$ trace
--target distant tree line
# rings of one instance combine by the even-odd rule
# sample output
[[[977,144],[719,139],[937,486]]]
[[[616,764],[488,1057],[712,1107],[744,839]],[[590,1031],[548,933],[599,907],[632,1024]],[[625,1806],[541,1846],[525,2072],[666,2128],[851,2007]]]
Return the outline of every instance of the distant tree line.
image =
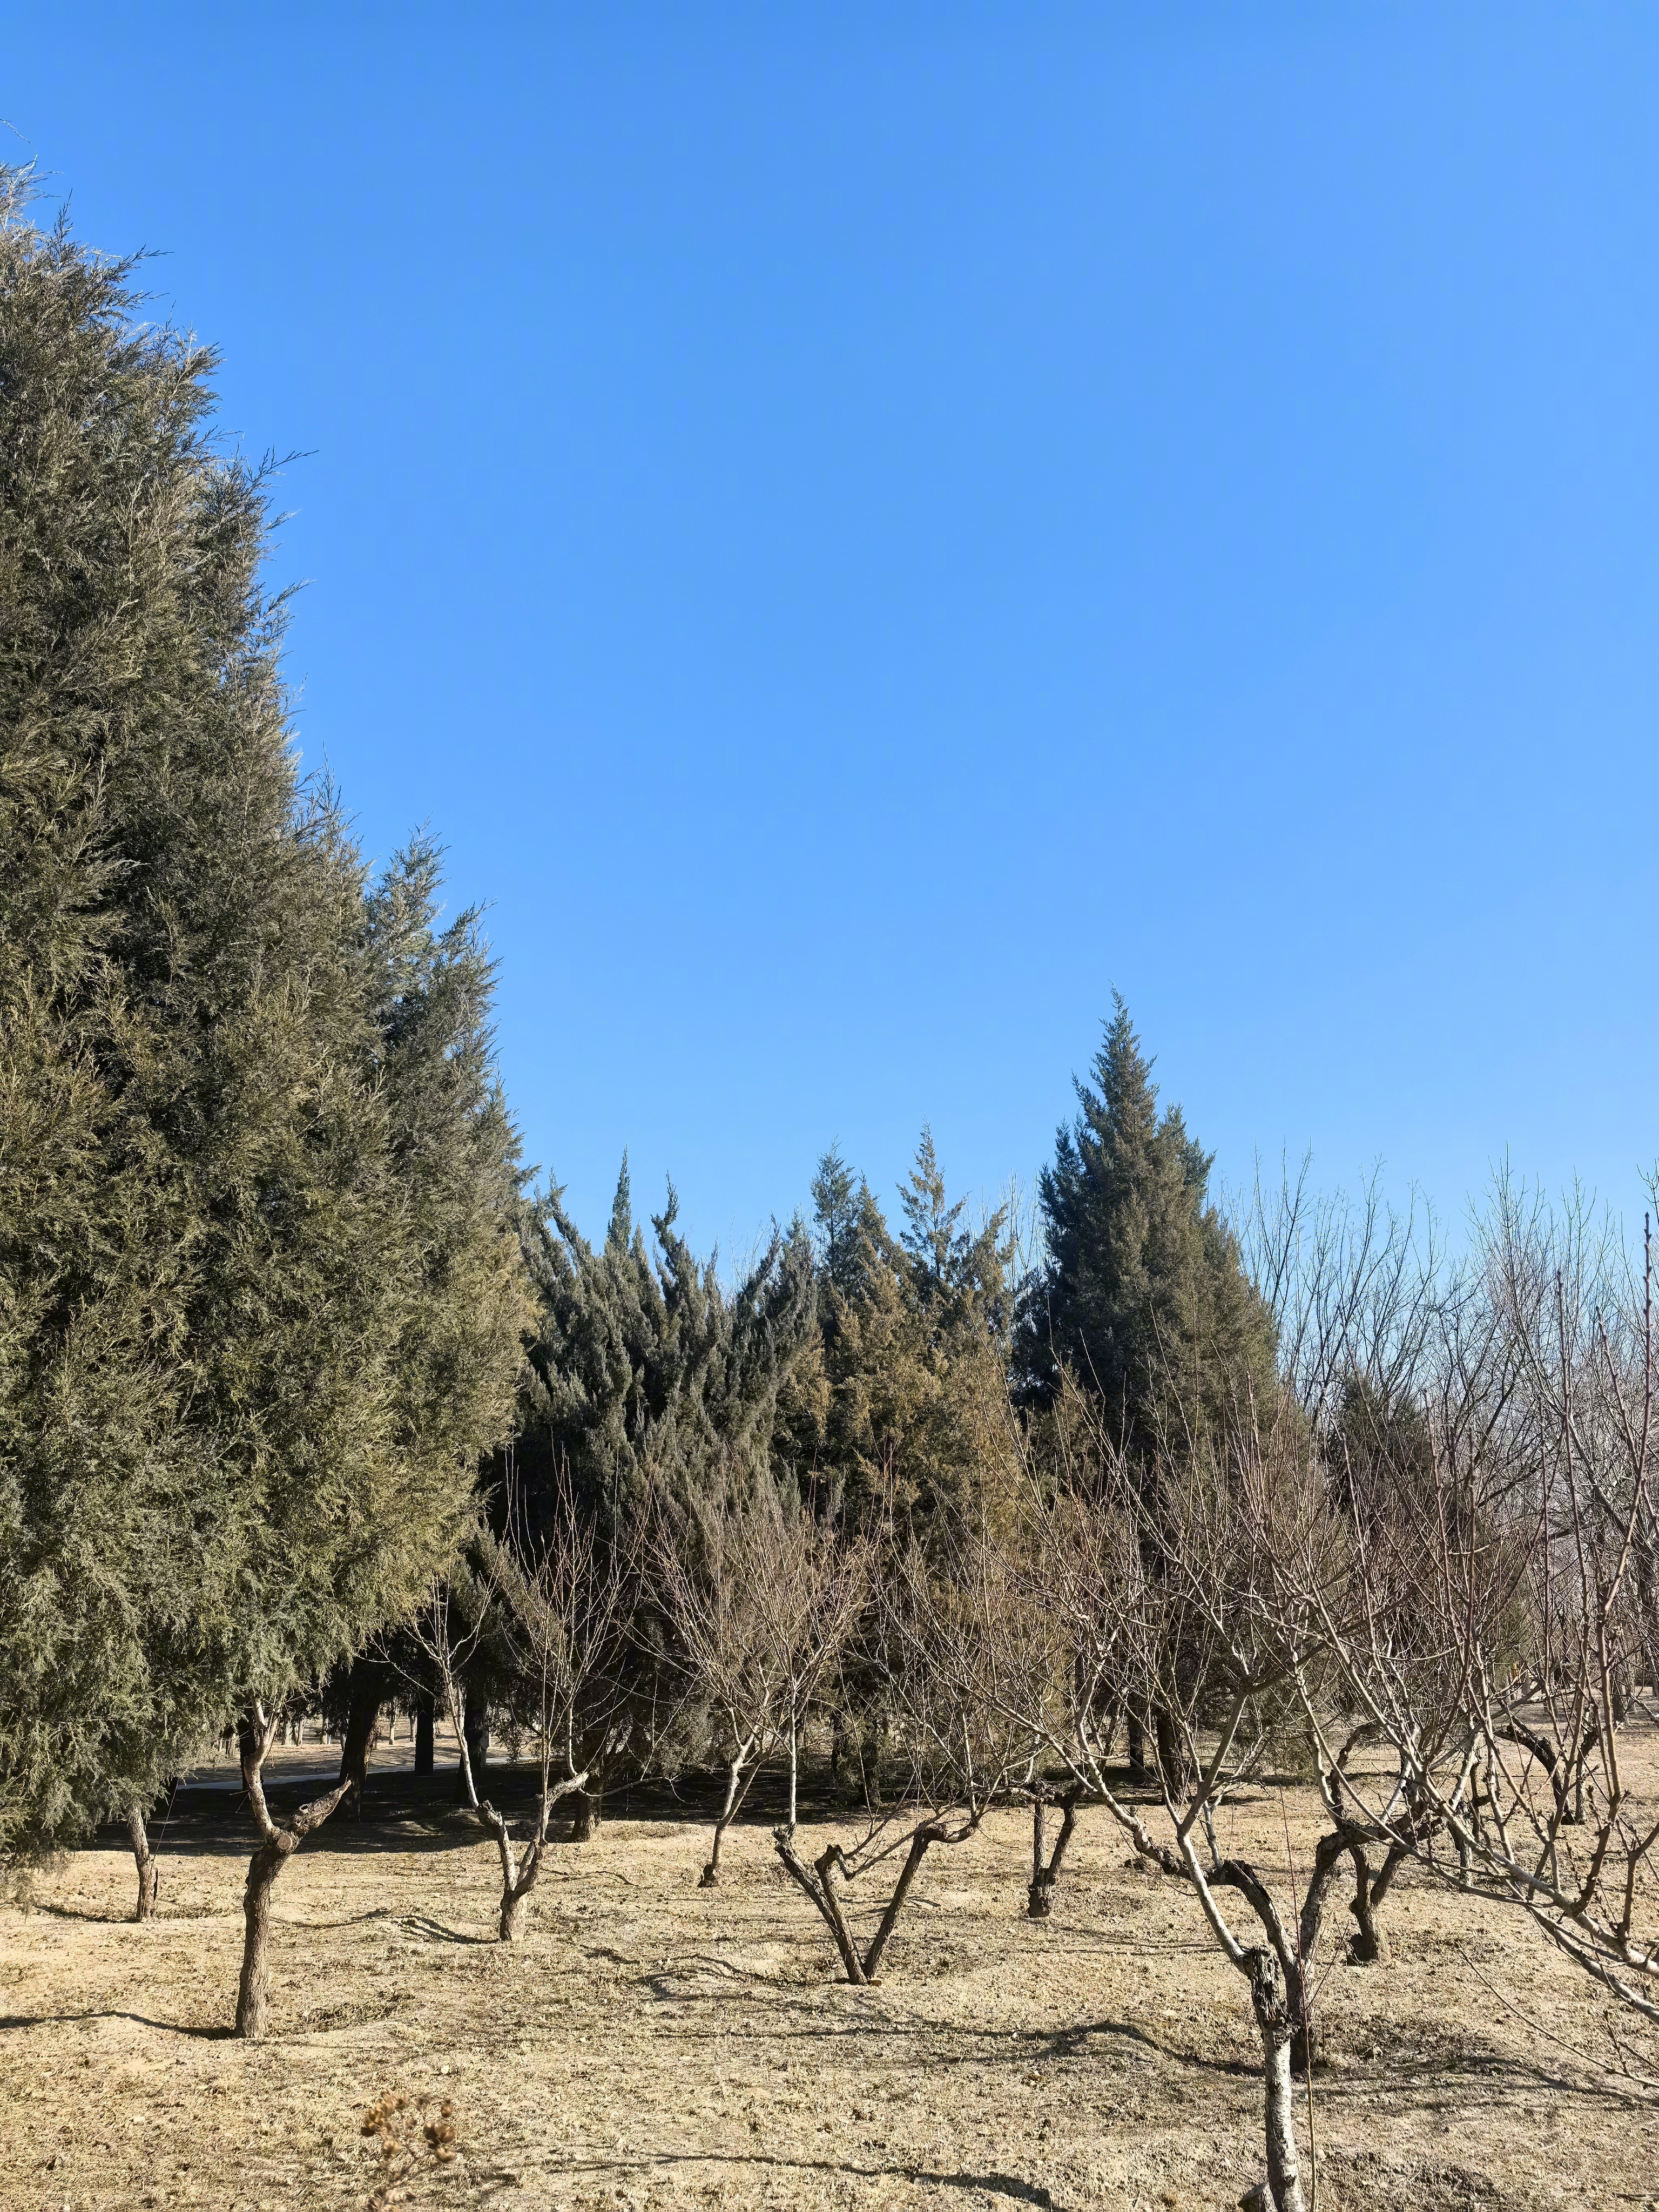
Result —
[[[299,775],[281,665],[286,604],[264,588],[270,477],[215,442],[210,349],[140,319],[135,269],[31,223],[25,173],[0,185],[0,1854],[27,1862],[119,1821],[133,1838],[141,1917],[158,1905],[147,1819],[170,1779],[233,1732],[252,1826],[238,2030],[267,2030],[271,1887],[300,1843],[364,1784],[369,1738],[388,1700],[453,1728],[460,1802],[500,1855],[501,1940],[518,1938],[557,1821],[590,1839],[618,1785],[697,1768],[720,1778],[706,1885],[761,1773],[787,1777],[776,1856],[854,1985],[877,1978],[927,1854],[964,1843],[994,1806],[1030,1815],[1030,1914],[1051,1916],[1079,1819],[1115,1820],[1144,1862],[1191,1889],[1248,1991],[1262,2049],[1267,2202],[1302,2205],[1291,2085],[1316,2047],[1316,1954],[1338,1874],[1353,1878],[1352,1956],[1382,1957],[1378,1914],[1399,1872],[1457,1883],[1542,1933],[1637,2017],[1659,2021],[1658,1826],[1627,1767],[1631,1731],[1650,1725],[1659,1630],[1650,1279],[1577,1213],[1553,1218],[1506,1189],[1458,1269],[1380,1206],[1316,1207],[1299,1184],[1227,1215],[1119,1000],[1036,1192],[1037,1256],[1022,1265],[1009,1213],[953,1199],[926,1128],[890,1222],[864,1177],[831,1146],[800,1212],[734,1278],[686,1244],[673,1194],[641,1224],[624,1163],[603,1243],[586,1242],[556,1185],[531,1189],[495,1060],[492,963],[475,908],[443,921],[441,848],[424,831],[377,872],[358,850],[337,793]],[[1218,1842],[1217,1809],[1267,1772],[1299,1762],[1327,1823],[1295,1909]],[[343,1732],[338,1783],[281,1815],[266,1800],[267,1756],[297,1713],[326,1711]],[[845,1814],[841,1837],[808,1857],[795,1819],[805,1762]],[[491,1729],[532,1761],[528,1820],[491,1796]],[[877,1925],[856,1928],[850,1885],[883,1868]]]

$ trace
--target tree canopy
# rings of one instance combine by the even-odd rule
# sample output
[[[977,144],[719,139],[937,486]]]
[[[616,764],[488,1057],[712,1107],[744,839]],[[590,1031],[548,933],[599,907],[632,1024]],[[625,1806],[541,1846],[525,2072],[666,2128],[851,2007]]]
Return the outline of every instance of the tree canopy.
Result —
[[[467,1516],[477,1462],[508,1419],[524,1306],[515,1247],[516,1149],[489,1067],[488,975],[471,916],[434,939],[435,854],[418,842],[372,894],[332,791],[301,782],[280,665],[285,607],[259,581],[270,532],[267,477],[216,444],[210,350],[139,320],[131,263],[108,261],[26,220],[26,179],[0,179],[0,1838],[63,1837],[155,1783],[206,1721],[286,1692],[372,1632],[446,1557]]]
[[[1273,1388],[1275,1336],[1272,1316],[1243,1270],[1235,1236],[1207,1194],[1212,1158],[1188,1133],[1179,1106],[1160,1109],[1151,1069],[1121,998],[1118,996],[1089,1081],[1077,1080],[1079,1115],[1058,1131],[1054,1162],[1040,1174],[1038,1196],[1047,1257],[1024,1291],[1015,1352],[1025,1393],[1038,1404],[1052,1401],[1065,1368],[1097,1397],[1127,1447],[1142,1455],[1162,1431],[1198,1430],[1226,1421],[1242,1388]]]

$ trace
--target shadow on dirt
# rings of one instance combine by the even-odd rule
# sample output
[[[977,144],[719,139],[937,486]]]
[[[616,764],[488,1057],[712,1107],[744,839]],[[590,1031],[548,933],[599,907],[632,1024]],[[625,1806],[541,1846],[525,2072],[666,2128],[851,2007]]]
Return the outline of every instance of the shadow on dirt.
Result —
[[[44,2026],[58,2026],[106,2020],[123,2020],[159,2032],[198,2040],[232,2040],[235,2029],[229,2025],[192,2026],[155,2018],[125,2010],[97,2009],[72,2013],[49,2013],[0,2016],[0,2034]]]
[[[1024,2204],[1048,2208],[1048,2212],[1064,2212],[1048,2188],[1013,2175],[999,2172],[946,2172],[911,2165],[863,2165],[845,2161],[781,2157],[760,2154],[712,2152],[662,2155],[647,2159],[618,2158],[603,2164],[575,2162],[563,2171],[571,2176],[586,2171],[610,2175],[621,2172],[642,2174],[664,2169],[702,2165],[753,2167],[789,2173],[811,2173],[970,2191]]]

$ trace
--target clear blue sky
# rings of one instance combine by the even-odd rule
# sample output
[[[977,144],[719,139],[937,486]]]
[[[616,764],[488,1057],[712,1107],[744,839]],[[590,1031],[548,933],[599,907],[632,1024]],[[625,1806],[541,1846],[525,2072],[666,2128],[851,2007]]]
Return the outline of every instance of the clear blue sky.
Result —
[[[1656,585],[1659,579],[1659,14],[1649,5],[595,5],[517,9],[80,8],[7,42],[0,111],[98,246],[156,246],[165,308],[224,348],[224,419],[246,447],[309,450],[286,476],[281,573],[307,577],[290,648],[306,761],[331,766],[376,853],[426,818],[447,839],[453,895],[493,901],[506,1077],[530,1147],[598,1230],[625,1143],[641,1200],[673,1171],[694,1235],[730,1250],[803,1200],[815,1155],[832,1139],[888,1194],[927,1117],[953,1185],[986,1191],[1043,1158],[1115,983],[1224,1174],[1310,1142],[1328,1183],[1381,1161],[1455,1213],[1500,1156],[1554,1183],[1577,1172],[1627,1210],[1659,1146],[1659,1030],[1653,1006]]]

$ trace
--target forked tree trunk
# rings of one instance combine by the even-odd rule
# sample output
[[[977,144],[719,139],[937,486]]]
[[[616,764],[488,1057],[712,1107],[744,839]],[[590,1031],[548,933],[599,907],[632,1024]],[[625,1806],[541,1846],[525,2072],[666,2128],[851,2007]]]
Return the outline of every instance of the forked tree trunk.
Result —
[[[137,1872],[137,1895],[134,1919],[143,1923],[155,1917],[159,1888],[159,1861],[151,1851],[143,1811],[135,1802],[128,1810],[127,1823]]]
[[[540,1873],[544,1846],[542,1838],[533,1838],[520,1860],[504,1818],[486,1801],[476,1808],[479,1819],[495,1837],[501,1864],[502,1888],[498,1916],[498,1940],[509,1944],[519,1940],[524,1931],[528,1897]]]
[[[1046,1801],[1040,1794],[1033,1798],[1032,1879],[1028,1892],[1028,1917],[1034,1919],[1048,1917],[1052,1911],[1054,1888],[1070,1840],[1077,1823],[1079,1793],[1070,1791],[1060,1802],[1064,1817],[1051,1856],[1045,1857],[1045,1821]]]
[[[781,1826],[774,1831],[774,1844],[782,1863],[824,1920],[837,1948],[848,1981],[857,1987],[872,1984],[918,1869],[932,1843],[940,1840],[960,1840],[931,1822],[913,1833],[906,1859],[876,1932],[866,1951],[860,1954],[844,1916],[835,1875],[846,1865],[841,1846],[833,1844],[810,1866],[796,1852],[788,1832]]]
[[[711,1852],[700,1876],[699,1887],[718,1887],[720,1852],[725,1833],[742,1806],[758,1767],[754,1737],[740,1746],[728,1763],[726,1792],[722,1809],[715,1822]]]
[[[236,2011],[236,2033],[246,2040],[257,2041],[264,2034],[269,2012],[270,1894],[275,1881],[306,1836],[326,1820],[345,1796],[350,1784],[343,1781],[328,1795],[301,1807],[286,1826],[278,1826],[268,1810],[263,1789],[262,1766],[275,1735],[275,1724],[258,1711],[239,1723],[243,1784],[263,1839],[251,1856],[245,1890],[245,1943]]]
[[[787,1825],[792,1835],[797,1824],[798,1759],[798,1714],[793,1703],[790,1716],[789,1744]]]
[[[1357,1924],[1348,1941],[1348,1957],[1354,1965],[1370,1965],[1384,1957],[1383,1939],[1375,1917],[1398,1869],[1408,1854],[1406,1846],[1397,1844],[1390,1845],[1381,1869],[1373,1877],[1363,1841],[1355,1838],[1349,1847],[1356,1874],[1356,1891],[1349,1907]]]

